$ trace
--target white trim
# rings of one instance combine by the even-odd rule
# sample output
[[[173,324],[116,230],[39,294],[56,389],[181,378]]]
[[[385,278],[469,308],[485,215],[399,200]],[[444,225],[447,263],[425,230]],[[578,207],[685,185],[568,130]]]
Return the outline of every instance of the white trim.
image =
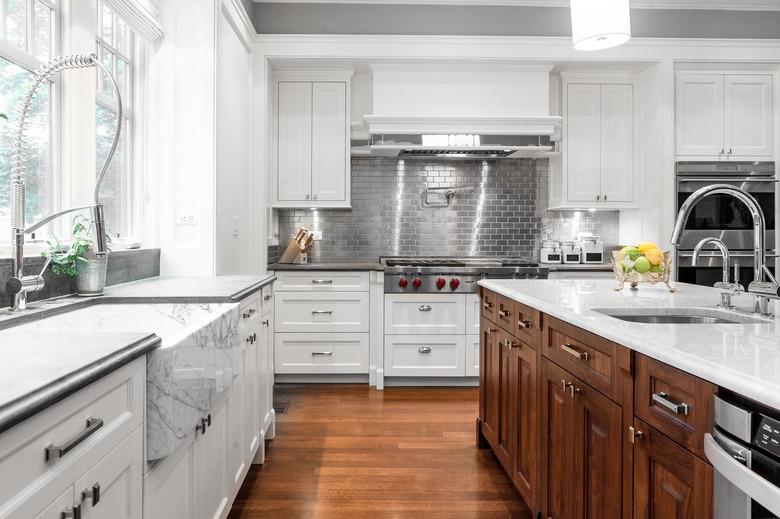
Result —
[[[302,3],[319,4],[331,4],[335,3],[344,4],[390,5],[405,5],[482,6],[539,7],[569,7],[569,0],[419,0],[415,1],[411,0],[254,0],[255,3],[281,3],[298,4]],[[753,11],[780,11],[780,5],[774,0],[631,0],[631,8],[637,9],[708,10]]]
[[[276,82],[293,82],[297,81],[302,82],[349,82],[354,74],[353,70],[324,70],[320,71],[312,70],[303,70],[299,71],[293,70],[274,71],[274,78]]]
[[[498,135],[553,135],[560,127],[562,120],[560,116],[536,117],[452,117],[400,116],[366,115],[363,118],[370,134],[416,134],[420,133],[433,134],[460,133],[470,133]]]
[[[256,32],[248,14],[239,0],[222,0],[222,10],[231,26],[240,39],[250,55],[253,51],[252,43]]]
[[[158,18],[158,9],[148,0],[104,0],[119,14],[120,14],[134,32],[150,41],[153,41],[163,36],[163,30]]]

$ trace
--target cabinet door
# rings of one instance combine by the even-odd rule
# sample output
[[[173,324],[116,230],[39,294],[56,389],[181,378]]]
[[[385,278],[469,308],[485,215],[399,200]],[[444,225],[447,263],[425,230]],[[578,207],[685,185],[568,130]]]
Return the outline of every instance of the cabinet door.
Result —
[[[80,500],[76,498],[74,485],[70,484],[57,497],[52,500],[52,494],[56,495],[57,490],[45,487],[37,492],[32,493],[22,501],[11,509],[4,509],[2,516],[5,519],[27,519],[31,518],[40,519],[62,519],[66,517],[65,513],[74,513],[74,507]]]
[[[634,95],[633,86],[629,84],[606,84],[601,86],[601,173],[600,192],[603,201],[612,202],[632,202],[634,198]]]
[[[676,155],[681,156],[689,155],[710,156],[720,157],[724,149],[724,76],[719,74],[677,74],[676,81]]]
[[[480,336],[480,410],[481,430],[483,435],[490,445],[495,449],[498,444],[499,405],[498,401],[499,365],[499,349],[496,326],[486,319],[482,317]]]
[[[190,438],[186,439],[186,446],[182,445],[172,454],[158,461],[149,472],[145,475],[143,488],[144,496],[144,519],[189,519],[196,517],[195,508],[195,498],[196,492],[194,488],[194,454],[195,446],[192,439],[193,433]]]
[[[725,111],[725,139],[724,143],[728,155],[735,156],[772,156],[773,148],[773,136],[772,127],[773,123],[772,84],[772,75],[752,75],[738,74],[725,76],[724,85]]]
[[[569,201],[582,202],[594,202],[600,193],[601,163],[601,86],[597,84],[569,84],[567,90],[567,100],[566,135],[565,140],[567,168],[567,197]]]
[[[642,421],[635,418],[634,427],[642,434],[635,439],[634,452],[634,519],[667,518],[672,517],[678,519],[712,518],[712,489],[713,481],[712,468],[702,460]]]
[[[499,359],[498,380],[498,433],[495,451],[496,456],[508,472],[512,473],[513,441],[513,422],[516,415],[512,406],[513,402],[511,396],[513,378],[512,374],[513,354],[511,337],[500,329],[498,333],[498,355]]]
[[[244,429],[242,437],[244,462],[249,465],[259,445],[261,427],[260,422],[259,381],[259,365],[258,358],[260,351],[260,338],[263,332],[257,326],[251,330],[253,340],[245,352],[244,368],[244,380],[242,386],[243,395],[242,402],[243,407],[242,416]],[[231,420],[231,425],[237,421]],[[235,483],[240,484],[240,480]]]
[[[228,476],[227,465],[229,459],[227,422],[230,399],[228,398],[211,412],[211,425],[207,427],[204,434],[198,433],[194,444],[195,468],[195,505],[197,517],[203,519],[210,519],[221,517],[226,512],[227,500],[228,479],[232,479],[232,474]]]
[[[347,178],[349,167],[347,153],[347,132],[348,128],[346,98],[346,84],[342,82],[317,82],[312,86],[312,199],[320,201],[345,201]]]
[[[279,82],[277,96],[277,196],[279,201],[298,201],[309,200],[311,192],[312,156],[312,84],[308,82]]]
[[[573,496],[578,509],[576,514],[577,518],[598,519],[612,517],[616,518],[621,517],[622,489],[622,411],[621,407],[580,381],[575,381],[574,400],[576,405],[575,446],[575,457],[574,461],[577,484],[577,493]]]
[[[570,374],[545,358],[542,362],[542,394],[541,427],[543,476],[542,481],[542,508],[543,516],[552,519],[567,519],[576,517],[577,504],[575,500],[576,488],[575,460],[574,401],[565,385],[574,379]]]
[[[141,518],[143,509],[142,502],[142,476],[144,427],[139,427],[75,483],[77,495],[83,497],[81,518],[85,519],[110,518],[114,519],[127,518]]]
[[[515,416],[512,425],[513,446],[511,475],[513,482],[531,510],[536,509],[539,452],[538,447],[539,428],[538,411],[538,384],[539,378],[537,360],[537,352],[524,342],[517,342],[511,357],[511,407]]]
[[[269,439],[267,435],[272,419],[273,403],[274,351],[273,315],[269,315],[264,319],[259,333],[260,341],[258,345],[258,359],[259,371],[258,378],[260,417],[261,439]],[[263,444],[259,449],[264,449]]]

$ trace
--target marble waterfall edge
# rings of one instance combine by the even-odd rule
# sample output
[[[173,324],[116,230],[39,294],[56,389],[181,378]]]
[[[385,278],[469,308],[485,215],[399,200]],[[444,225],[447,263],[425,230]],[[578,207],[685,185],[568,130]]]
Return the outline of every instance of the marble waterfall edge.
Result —
[[[160,459],[173,453],[180,444],[210,412],[239,374],[241,367],[240,341],[238,337],[239,319],[238,304],[191,304],[187,305],[171,305],[169,318],[184,322],[192,318],[200,319],[203,311],[211,314],[211,319],[205,324],[175,337],[163,337],[163,345],[147,356],[147,457],[149,461]]]

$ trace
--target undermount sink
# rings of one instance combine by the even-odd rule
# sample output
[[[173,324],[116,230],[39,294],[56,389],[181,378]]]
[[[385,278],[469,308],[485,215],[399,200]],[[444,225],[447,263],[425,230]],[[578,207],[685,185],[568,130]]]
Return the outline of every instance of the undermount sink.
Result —
[[[649,308],[645,309],[635,308],[594,308],[593,311],[621,320],[631,322],[643,324],[761,324],[772,322],[767,319],[714,308]]]

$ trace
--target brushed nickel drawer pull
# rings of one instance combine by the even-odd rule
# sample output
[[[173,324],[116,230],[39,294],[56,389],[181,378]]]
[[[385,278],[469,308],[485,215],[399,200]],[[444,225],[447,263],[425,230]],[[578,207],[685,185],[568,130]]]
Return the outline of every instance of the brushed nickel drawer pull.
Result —
[[[484,302],[483,304],[483,308],[488,309],[492,309],[493,305],[492,303],[488,302]]]
[[[421,346],[423,347],[418,348],[418,352],[422,354],[428,354],[432,351],[430,347],[426,346]]]
[[[676,414],[688,415],[689,411],[689,406],[685,403],[676,403],[668,399],[668,394],[664,392],[657,393],[653,393],[652,397],[652,401],[670,410]]]
[[[311,352],[312,356],[332,356],[334,352],[330,351],[324,351],[322,352]]]
[[[333,282],[333,280],[320,279],[313,279],[312,282],[312,284],[332,284]]]
[[[312,310],[312,314],[332,314],[333,312],[333,310]]]
[[[66,507],[61,513],[61,519],[81,519],[81,504],[71,507]]]
[[[81,496],[83,501],[90,497],[92,503],[92,507],[96,506],[100,502],[100,498],[101,486],[99,482],[94,484],[91,488],[88,488],[82,491]]]
[[[264,301],[270,301],[272,297],[272,295],[265,295],[264,297]]]
[[[521,320],[519,321],[518,322],[518,326],[522,328],[526,328],[527,329],[532,327],[532,321],[528,320]]]
[[[499,310],[499,312],[498,312],[501,317],[508,317],[510,314],[511,313],[507,310]]]
[[[48,462],[52,462],[57,460],[65,455],[100,429],[104,424],[103,420],[98,418],[89,417],[87,420],[87,424],[86,429],[64,444],[60,446],[50,445],[45,448],[45,460]]]
[[[432,310],[432,307],[429,305],[421,305],[418,309],[419,311],[424,312],[428,312]]]
[[[564,344],[560,346],[563,351],[573,356],[578,358],[578,359],[587,361],[589,358],[589,354],[586,352],[581,352],[576,350],[572,345],[568,344]]]
[[[494,328],[487,328],[488,333],[491,334],[496,333],[497,330]]]

